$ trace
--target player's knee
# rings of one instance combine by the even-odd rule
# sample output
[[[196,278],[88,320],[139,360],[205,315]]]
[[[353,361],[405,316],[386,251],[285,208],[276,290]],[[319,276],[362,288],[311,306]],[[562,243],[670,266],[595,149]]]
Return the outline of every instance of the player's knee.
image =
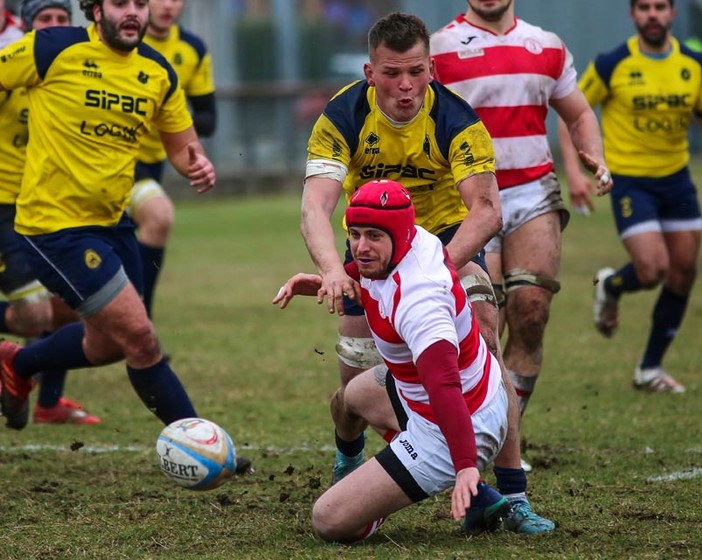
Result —
[[[347,520],[344,519],[344,512],[346,508],[338,506],[334,506],[323,494],[313,506],[312,515],[312,526],[315,533],[319,538],[325,541],[330,542],[346,541],[351,537],[347,528]]]
[[[498,301],[493,286],[488,278],[484,276],[476,274],[468,274],[460,279],[462,285],[466,293],[468,299],[471,303],[484,302],[498,308]]]
[[[128,363],[134,365],[149,362],[153,362],[157,356],[161,353],[161,348],[152,324],[148,321],[131,329],[126,335],[121,343],[122,350]]]
[[[336,345],[336,350],[337,356],[342,364],[348,367],[357,370],[355,373],[369,369],[382,362],[382,358],[379,353],[372,338],[351,337],[340,335]],[[347,382],[356,375],[351,375],[344,382]],[[345,379],[342,371],[342,382]]]

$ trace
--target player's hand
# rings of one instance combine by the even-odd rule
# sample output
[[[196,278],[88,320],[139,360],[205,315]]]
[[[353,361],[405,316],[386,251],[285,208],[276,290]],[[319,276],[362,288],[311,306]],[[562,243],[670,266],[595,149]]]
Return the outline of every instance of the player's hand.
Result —
[[[361,296],[359,284],[353,279],[346,274],[342,267],[342,269],[323,275],[322,285],[318,293],[317,303],[322,304],[326,300],[328,312],[332,314],[336,312],[339,316],[344,316],[344,304],[343,299],[345,295],[352,300],[360,302]]]
[[[213,165],[205,155],[197,152],[196,147],[191,144],[187,145],[188,153],[188,160],[187,175],[191,186],[197,187],[197,192],[201,193],[209,190],[215,186],[216,178],[215,170]]]
[[[292,277],[281,287],[271,303],[280,305],[281,310],[285,308],[293,297],[297,295],[317,295],[319,289],[322,283],[322,279],[320,275],[312,274],[299,273]]]
[[[595,193],[595,188],[590,178],[578,169],[576,175],[569,174],[568,178],[569,190],[569,197],[574,213],[584,216],[589,216],[595,209],[592,197]]]
[[[594,175],[597,180],[597,188],[596,192],[597,196],[602,196],[610,192],[613,186],[611,175],[604,162],[598,161],[589,154],[580,150],[578,154],[581,161],[586,168]]]
[[[472,496],[476,496],[478,492],[477,486],[480,480],[480,473],[476,467],[463,469],[456,474],[456,482],[453,491],[451,501],[451,514],[456,521],[460,521],[465,516],[466,510],[470,507]]]

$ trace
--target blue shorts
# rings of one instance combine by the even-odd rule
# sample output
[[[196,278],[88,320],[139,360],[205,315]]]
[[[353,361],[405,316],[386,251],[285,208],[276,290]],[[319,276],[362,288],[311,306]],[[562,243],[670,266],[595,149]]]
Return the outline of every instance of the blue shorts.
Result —
[[[702,220],[695,186],[692,181],[687,167],[667,177],[650,178],[613,175],[614,185],[611,195],[611,202],[618,232],[622,239],[639,233],[652,232],[694,231],[702,229]]]
[[[346,315],[355,316],[360,316],[365,314],[363,308],[359,303],[344,296],[344,311]],[[445,246],[450,242],[461,224],[457,224],[436,235]],[[470,260],[477,264],[488,274],[487,266],[485,260],[485,251],[483,248],[478,254]],[[351,254],[349,241],[347,239],[346,246],[344,265],[350,263],[353,259]]]
[[[26,259],[20,238],[14,230],[15,210],[15,204],[0,204],[0,291],[7,295],[14,291],[35,281],[36,277],[34,273]]]
[[[36,276],[47,289],[60,297],[73,309],[83,316],[97,312],[109,303],[130,280],[139,294],[143,292],[143,273],[139,249],[134,232],[134,224],[125,213],[117,225],[109,227],[93,226],[70,228],[53,233],[20,237],[26,257]]]
[[[139,161],[135,164],[135,182],[145,179],[152,179],[160,184],[162,181],[162,177],[164,169],[164,161],[153,163],[146,163]]]

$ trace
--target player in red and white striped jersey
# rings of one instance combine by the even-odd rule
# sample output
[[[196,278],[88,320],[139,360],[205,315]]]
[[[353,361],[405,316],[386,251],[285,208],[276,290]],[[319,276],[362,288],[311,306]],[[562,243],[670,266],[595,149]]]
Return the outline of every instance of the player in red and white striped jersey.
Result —
[[[463,96],[477,112],[492,137],[496,158],[496,171],[503,213],[503,228],[486,247],[488,268],[502,308],[501,327],[507,326],[509,335],[503,356],[519,398],[522,415],[533,390],[542,365],[544,334],[552,298],[560,289],[559,275],[562,232],[570,216],[562,199],[547,138],[546,117],[550,105],[568,125],[572,140],[579,151],[584,164],[599,180],[599,195],[611,190],[612,183],[604,161],[601,136],[596,117],[578,88],[571,54],[558,36],[514,17],[514,0],[468,0],[468,11],[432,35],[430,46],[437,79]],[[574,206],[582,209],[585,200],[570,196]]]
[[[360,283],[361,298],[366,318],[384,365],[371,368],[351,379],[343,392],[344,407],[392,440],[385,449],[332,486],[317,501],[312,514],[314,531],[326,540],[352,541],[369,536],[387,515],[453,486],[451,513],[456,520],[466,517],[465,528],[470,531],[495,528],[511,511],[507,500],[480,481],[480,473],[494,460],[507,434],[507,395],[498,362],[488,351],[462,284],[440,239],[415,224],[415,215],[408,191],[392,180],[374,180],[362,186],[352,196],[345,215],[353,261],[346,266],[347,273]],[[318,303],[327,300],[330,312],[335,310],[333,294],[322,288],[322,276],[301,274],[289,279],[272,302],[285,307],[294,295],[318,295]]]

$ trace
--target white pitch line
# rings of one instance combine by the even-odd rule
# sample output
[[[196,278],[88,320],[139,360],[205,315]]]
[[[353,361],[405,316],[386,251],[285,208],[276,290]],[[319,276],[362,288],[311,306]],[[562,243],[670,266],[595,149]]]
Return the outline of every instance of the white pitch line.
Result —
[[[49,451],[60,452],[69,451],[74,452],[95,453],[146,452],[153,449],[145,446],[133,445],[122,446],[116,445],[85,445],[73,451],[70,445],[32,444],[26,444],[19,446],[0,446],[0,452],[5,453],[21,453],[44,452]],[[242,445],[235,448],[244,451],[249,450],[283,454],[310,451],[332,452],[336,450],[335,446],[327,445],[315,447],[305,445],[294,448],[262,447],[247,445]]]
[[[690,479],[700,477],[702,476],[702,468],[695,468],[670,473],[647,478],[647,482],[669,482],[679,480]]]

